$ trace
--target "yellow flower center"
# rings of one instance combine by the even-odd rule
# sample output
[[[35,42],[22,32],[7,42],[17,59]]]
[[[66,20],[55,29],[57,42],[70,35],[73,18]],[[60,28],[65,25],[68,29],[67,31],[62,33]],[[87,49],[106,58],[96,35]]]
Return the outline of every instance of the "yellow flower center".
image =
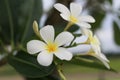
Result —
[[[56,51],[58,47],[57,48],[57,44],[53,43],[49,43],[46,47],[46,48],[49,53],[54,52]]]
[[[96,41],[93,37],[91,41],[93,44],[96,44]]]
[[[87,54],[92,56],[96,54],[95,53],[91,48],[90,50]]]
[[[96,38],[92,37],[94,38],[90,38],[91,43],[97,45],[98,45],[98,40],[97,42]]]
[[[74,23],[78,22],[78,19],[73,16],[70,16],[70,21]]]
[[[98,40],[94,37],[91,35],[89,35],[88,40],[85,42],[88,44],[93,43],[91,44],[99,45]]]

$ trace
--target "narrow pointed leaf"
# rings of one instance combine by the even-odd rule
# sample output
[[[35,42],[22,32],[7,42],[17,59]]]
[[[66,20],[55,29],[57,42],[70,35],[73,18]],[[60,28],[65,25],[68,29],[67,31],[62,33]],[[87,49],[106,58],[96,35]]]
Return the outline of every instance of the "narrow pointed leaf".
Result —
[[[71,63],[76,65],[80,65],[80,66],[92,68],[97,69],[108,71],[116,72],[117,74],[117,71],[111,68],[112,69],[107,69],[104,65],[98,62],[89,60],[90,59],[85,59],[75,58],[77,59],[73,59],[69,62],[67,63]]]

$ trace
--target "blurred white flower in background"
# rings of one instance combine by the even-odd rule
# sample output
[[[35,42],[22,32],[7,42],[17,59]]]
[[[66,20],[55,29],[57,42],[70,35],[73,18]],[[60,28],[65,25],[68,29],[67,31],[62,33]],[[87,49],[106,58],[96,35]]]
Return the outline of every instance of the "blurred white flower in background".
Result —
[[[92,16],[88,15],[81,15],[82,10],[82,6],[80,4],[76,3],[70,3],[70,10],[65,6],[64,5],[60,3],[57,3],[53,6],[60,12],[60,16],[65,20],[68,21],[72,24],[76,24],[81,27],[86,28],[91,28],[91,25],[87,23],[94,23],[95,21],[95,20]]]

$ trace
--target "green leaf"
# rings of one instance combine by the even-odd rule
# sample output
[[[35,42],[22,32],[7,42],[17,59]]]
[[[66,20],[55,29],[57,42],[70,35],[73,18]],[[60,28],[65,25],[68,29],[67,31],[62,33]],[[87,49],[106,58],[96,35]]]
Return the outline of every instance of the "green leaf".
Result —
[[[116,25],[116,22],[113,22],[114,35],[114,39],[117,45],[120,45],[120,29],[117,23]]]
[[[114,0],[108,0],[112,6],[113,1]]]
[[[21,27],[22,27],[20,32],[22,33],[20,34],[22,34],[20,38],[21,40],[21,42],[25,42],[26,38],[27,40],[31,39],[32,35],[33,37],[33,32],[32,25],[33,27],[33,22],[35,19],[38,23],[40,18],[40,17],[42,13],[42,1],[40,0],[28,0],[30,1],[26,1],[25,3],[22,7],[22,12],[23,12],[21,16],[21,20],[20,20],[22,24]],[[24,32],[21,31],[23,31],[24,29]]]
[[[2,40],[4,43],[5,44],[11,44],[9,43],[14,42],[14,44],[17,44],[21,42],[23,43],[26,41],[24,40],[29,40],[32,36],[33,35],[32,24],[34,20],[40,21],[39,20],[39,19],[42,13],[42,1],[40,0],[28,0],[30,1],[26,0],[0,0],[0,11],[1,9],[0,14],[0,36]]]
[[[94,31],[99,28],[101,27],[101,23],[103,19],[105,16],[104,12],[103,14],[99,12],[94,11],[92,16],[95,18],[96,22],[91,24],[92,28],[93,32]]]
[[[8,13],[6,9],[7,9],[5,2],[5,0],[0,0],[0,11],[1,9],[0,14],[0,25],[1,31],[0,29],[0,34],[2,41],[6,42],[6,44],[9,43],[11,38],[10,37],[10,29],[9,22]],[[9,26],[9,27],[8,28],[8,26]]]
[[[19,73],[27,77],[34,78],[38,78],[46,76],[52,73],[55,68],[55,66],[53,63],[52,65],[48,67],[42,66],[39,64],[38,65],[37,58],[36,56],[29,55],[28,53],[21,51],[19,51],[16,56],[9,56],[8,59],[8,63],[14,67]]]
[[[58,23],[60,24],[54,25],[54,26],[56,34],[57,35],[63,31],[64,31],[65,28],[67,24],[63,23]],[[74,32],[79,29],[77,25],[73,25],[67,30],[70,32]]]
[[[115,70],[111,68],[112,69],[107,69],[104,65],[98,62],[87,59],[81,58],[75,58],[73,59],[69,62],[67,63],[71,63],[76,65],[80,65],[80,66],[92,68],[97,69],[109,71],[116,72],[118,71],[115,71]]]

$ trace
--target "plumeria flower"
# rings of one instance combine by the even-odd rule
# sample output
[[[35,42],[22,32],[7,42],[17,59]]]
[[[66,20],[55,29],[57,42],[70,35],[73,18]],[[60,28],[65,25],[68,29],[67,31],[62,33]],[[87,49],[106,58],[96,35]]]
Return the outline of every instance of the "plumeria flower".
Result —
[[[40,30],[40,36],[42,37],[43,41],[37,40],[32,40],[27,43],[27,50],[29,54],[34,54],[39,53],[37,57],[37,61],[40,62],[38,63],[44,66],[48,66],[52,63],[53,59],[53,54],[57,57],[62,60],[68,60],[68,61],[72,59],[72,55],[73,56],[71,52],[67,51],[67,49],[63,47],[60,47],[66,44],[71,42],[74,38],[74,36],[70,33],[66,31],[60,33],[55,39],[54,41],[54,38],[55,34],[53,26],[49,25],[48,25],[46,26],[41,29]]]
[[[110,67],[108,63],[109,61],[103,53],[101,53],[100,43],[97,37],[97,36],[94,35],[94,37],[92,32],[93,31],[91,31],[87,29],[85,30],[84,31],[85,35],[88,36],[88,39],[86,43],[90,44],[91,46],[90,52],[89,50],[87,54],[95,57],[101,61],[109,70],[110,68]]]
[[[84,16],[80,15],[82,10],[82,6],[76,3],[71,3],[70,6],[70,10],[65,6],[62,4],[58,3],[53,6],[61,13],[60,15],[64,20],[68,21],[73,24],[76,24],[81,27],[87,28],[91,28],[90,24],[87,23],[94,23],[95,21],[95,19],[91,16],[88,15]]]

